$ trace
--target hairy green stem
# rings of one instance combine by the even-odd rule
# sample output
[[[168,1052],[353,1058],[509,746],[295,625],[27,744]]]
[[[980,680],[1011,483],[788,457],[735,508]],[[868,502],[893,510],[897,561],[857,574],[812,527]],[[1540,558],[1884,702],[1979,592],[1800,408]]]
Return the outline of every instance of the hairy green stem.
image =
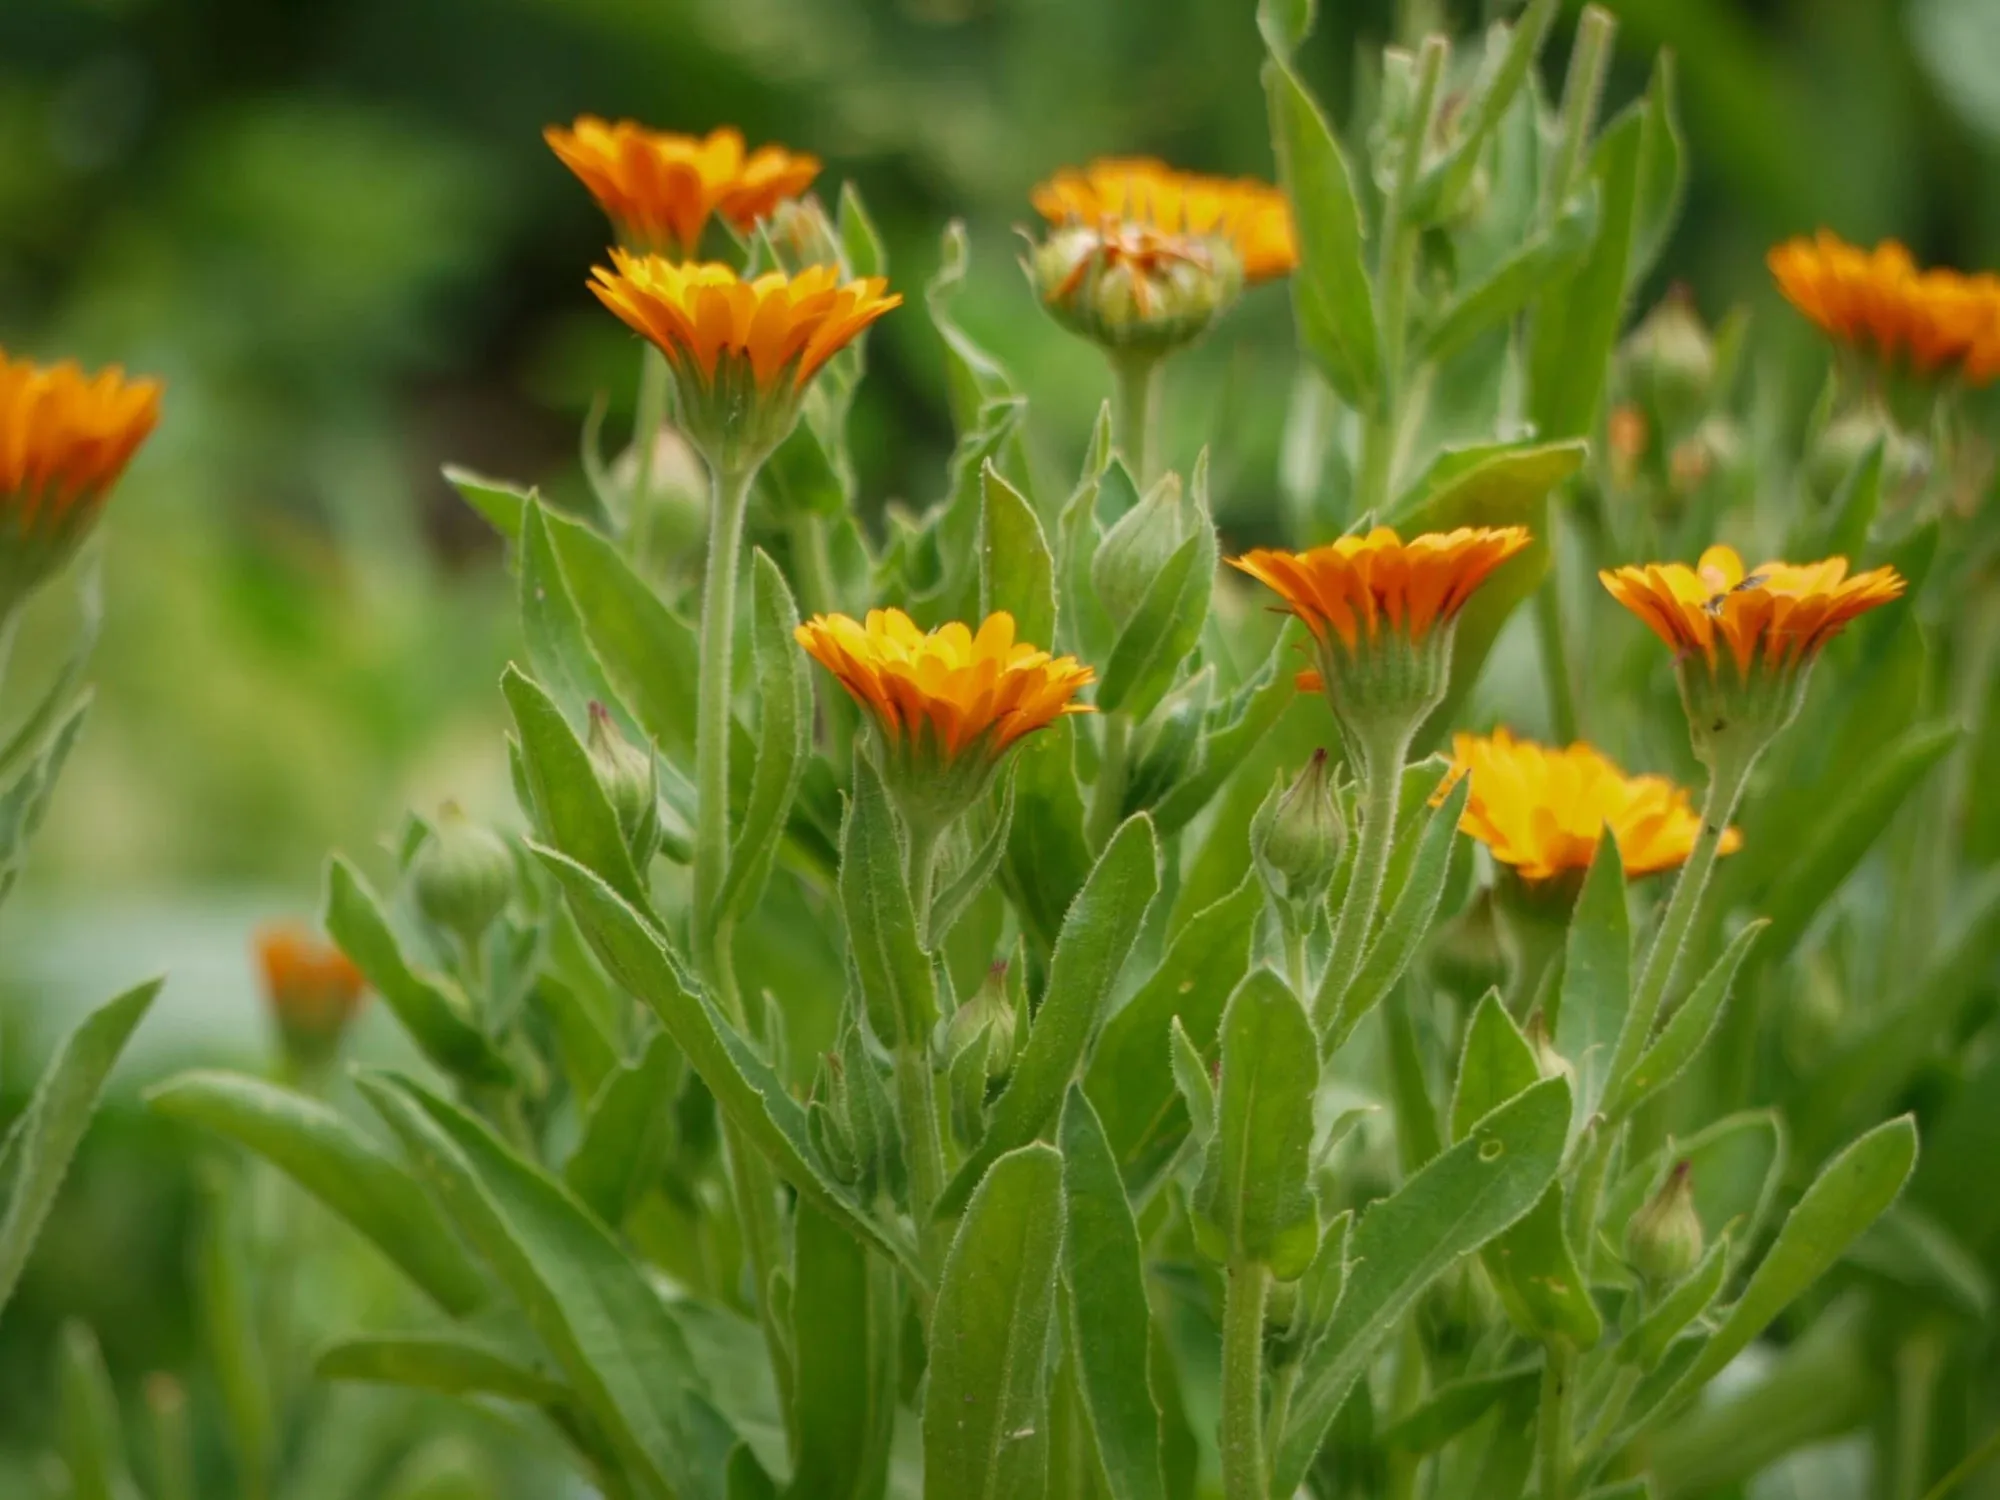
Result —
[[[1294,992],[1304,1002],[1310,995],[1307,943],[1308,939],[1307,922],[1303,917],[1289,910],[1281,910],[1280,919],[1284,932],[1287,975]]]
[[[1572,1406],[1576,1381],[1576,1351],[1566,1340],[1557,1338],[1546,1344],[1537,1439],[1538,1500],[1571,1500],[1574,1471],[1571,1447]]]
[[[1347,991],[1360,968],[1369,935],[1373,928],[1393,841],[1403,771],[1415,727],[1405,723],[1377,736],[1378,742],[1362,749],[1360,822],[1349,880],[1334,926],[1331,947],[1313,1004],[1314,1022],[1323,1039],[1331,1036],[1346,1006]]]
[[[1230,1263],[1225,1274],[1220,1450],[1225,1500],[1268,1500],[1262,1422],[1262,1337],[1272,1273],[1258,1261]]]
[[[1103,733],[1100,744],[1100,762],[1092,797],[1087,833],[1092,849],[1101,851],[1118,827],[1129,775],[1130,721],[1125,713],[1114,711],[1103,715]]]
[[[1114,437],[1135,479],[1142,489],[1155,477],[1154,466],[1158,459],[1162,383],[1158,375],[1164,358],[1155,351],[1122,350],[1111,355],[1115,386]]]
[[[907,1157],[911,1210],[926,1271],[935,1272],[938,1265],[934,1209],[944,1189],[945,1174],[929,1036],[904,1037],[895,1049],[894,1074]],[[942,827],[913,824],[908,828],[907,873],[917,930],[926,949],[931,946],[930,920]]]
[[[666,413],[670,372],[664,354],[648,341],[643,348],[633,430],[635,461],[632,489],[627,498],[627,521],[634,560],[643,576],[651,577],[658,516],[651,500],[652,483],[659,432]]]
[[[735,472],[715,470],[700,629],[700,653],[696,737],[697,820],[693,856],[692,929],[697,965],[734,1023],[742,1023],[733,982],[724,972],[730,965],[726,936],[718,931],[719,898],[726,874],[729,827],[728,771],[737,579],[744,517],[754,469]]]

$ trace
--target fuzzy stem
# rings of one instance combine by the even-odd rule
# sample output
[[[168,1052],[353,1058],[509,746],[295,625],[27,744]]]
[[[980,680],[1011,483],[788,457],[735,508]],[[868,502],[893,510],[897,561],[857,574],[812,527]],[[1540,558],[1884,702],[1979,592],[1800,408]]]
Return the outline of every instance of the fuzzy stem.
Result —
[[[1295,993],[1303,1002],[1310,994],[1307,944],[1308,940],[1308,925],[1304,915],[1296,913],[1287,906],[1280,909],[1280,922],[1284,932],[1287,976]]]
[[[1268,1500],[1262,1421],[1262,1339],[1271,1274],[1267,1267],[1256,1261],[1238,1261],[1227,1267],[1224,1315],[1220,1450],[1225,1500]]]
[[[935,1207],[944,1189],[944,1168],[931,1063],[926,1038],[898,1047],[894,1053],[894,1076],[908,1160],[911,1212],[927,1274],[936,1270],[937,1227],[934,1222]]]
[[[1360,824],[1349,882],[1336,919],[1328,958],[1313,1005],[1315,1024],[1323,1039],[1333,1035],[1346,1007],[1348,989],[1361,966],[1369,933],[1373,928],[1391,850],[1403,771],[1416,726],[1406,723],[1387,727],[1362,747]]]
[[[731,1021],[741,1023],[733,982],[723,972],[729,965],[729,951],[716,921],[728,857],[729,799],[728,769],[733,671],[733,642],[738,566],[744,517],[754,468],[735,472],[715,470],[700,631],[700,669],[697,710],[696,769],[698,803],[693,858],[692,928],[698,969],[726,1004]]]
[[[1115,438],[1135,479],[1142,489],[1155,477],[1161,407],[1160,355],[1156,352],[1127,350],[1111,354],[1115,385]]]
[[[1567,745],[1578,738],[1579,728],[1573,669],[1564,619],[1559,560],[1535,593],[1535,621],[1553,728],[1558,741]],[[1547,542],[1553,555],[1556,549],[1557,507],[1552,499],[1547,519]]]
[[[1103,715],[1103,734],[1100,745],[1100,763],[1094,787],[1087,832],[1091,849],[1101,851],[1118,826],[1129,774],[1128,760],[1130,729],[1129,718],[1122,712],[1114,711]]]
[[[1537,1444],[1537,1465],[1539,1473],[1539,1500],[1570,1500],[1574,1473],[1571,1449],[1571,1417],[1576,1374],[1576,1352],[1566,1340],[1556,1338],[1545,1345],[1545,1363],[1542,1379]]]

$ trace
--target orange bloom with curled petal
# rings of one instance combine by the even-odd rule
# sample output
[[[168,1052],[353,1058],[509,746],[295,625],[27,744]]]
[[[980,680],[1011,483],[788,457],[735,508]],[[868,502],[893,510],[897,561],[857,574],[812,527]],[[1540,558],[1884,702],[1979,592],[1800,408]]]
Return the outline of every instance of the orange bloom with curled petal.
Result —
[[[1455,735],[1451,773],[1432,801],[1439,804],[1461,777],[1470,774],[1471,784],[1460,830],[1488,845],[1495,859],[1515,869],[1524,880],[1541,881],[1589,868],[1607,825],[1615,839],[1625,873],[1633,878],[1681,866],[1689,857],[1702,825],[1687,790],[1659,775],[1627,776],[1615,763],[1585,742],[1558,749],[1516,739],[1502,726],[1490,736]],[[1741,834],[1733,827],[1724,832],[1718,848],[1725,855],[1741,847]]]
[[[902,750],[930,749],[945,764],[974,752],[991,761],[1026,733],[1044,728],[1066,714],[1091,712],[1090,706],[1072,701],[1079,690],[1094,680],[1094,671],[1070,656],[1058,657],[1015,638],[1015,620],[1006,612],[991,614],[975,631],[956,621],[926,633],[899,609],[870,610],[862,623],[842,614],[817,615],[796,630],[798,641],[876,721],[887,744]]]
[[[1226,242],[1239,260],[1245,280],[1254,283],[1284,276],[1296,267],[1298,258],[1290,208],[1281,190],[1253,179],[1229,179],[1182,172],[1150,158],[1102,158],[1082,170],[1066,169],[1036,188],[1031,196],[1034,207],[1052,225],[1078,223],[1110,233],[1125,225],[1151,231],[1155,244],[1161,236]]]
[[[1838,557],[1801,565],[1769,561],[1747,571],[1734,548],[1720,545],[1709,548],[1693,568],[1677,563],[1621,567],[1598,575],[1608,590],[1683,658],[1699,653],[1713,669],[1718,660],[1717,643],[1725,645],[1740,677],[1748,677],[1754,663],[1782,669],[1809,660],[1853,618],[1899,597],[1906,587],[1899,573],[1887,567],[1849,576],[1847,559]]]
[[[330,1055],[363,1003],[365,978],[346,955],[305,926],[294,923],[273,923],[260,928],[253,937],[253,952],[261,977],[265,998],[290,1052],[302,1061],[319,1061]]]
[[[1772,249],[1766,260],[1786,299],[1836,341],[1873,352],[1885,362],[1906,361],[1919,374],[1950,370],[1976,386],[2000,377],[2000,277],[1990,273],[1966,275],[1947,269],[1919,270],[1905,246],[1889,240],[1866,252],[1823,230],[1812,239],[1794,239]]]
[[[543,132],[550,147],[584,184],[630,244],[683,259],[694,258],[709,218],[718,214],[738,229],[746,232],[783,202],[805,192],[821,169],[817,158],[770,144],[747,152],[741,132],[726,126],[701,137],[655,131],[628,120],[611,123],[586,114],[568,128],[553,126]]]
[[[1526,528],[1463,528],[1447,533],[1423,534],[1405,543],[1392,528],[1378,527],[1364,535],[1351,535],[1305,552],[1259,549],[1230,560],[1232,565],[1276,590],[1290,610],[1324,643],[1333,634],[1350,650],[1386,629],[1421,642],[1439,622],[1452,620],[1487,576],[1531,542]]]
[[[613,248],[613,269],[595,268],[591,291],[629,326],[660,348],[680,374],[697,374],[705,384],[715,382],[721,363],[731,358],[745,362],[759,391],[769,392],[781,386],[801,389],[819,368],[869,324],[902,302],[900,295],[887,293],[882,277],[843,283],[834,267],[810,267],[793,276],[774,271],[746,281],[725,264],[680,265],[659,256],[638,256]]]

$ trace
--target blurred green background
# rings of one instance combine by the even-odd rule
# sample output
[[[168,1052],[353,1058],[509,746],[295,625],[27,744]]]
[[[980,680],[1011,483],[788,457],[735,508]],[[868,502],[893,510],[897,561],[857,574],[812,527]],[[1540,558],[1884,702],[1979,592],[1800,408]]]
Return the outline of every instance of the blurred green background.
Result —
[[[191,1059],[253,1061],[264,1051],[245,942],[258,916],[311,909],[326,848],[366,849],[409,807],[453,796],[495,817],[508,810],[496,677],[514,645],[498,545],[438,474],[448,461],[578,495],[577,429],[600,391],[621,435],[636,364],[631,340],[583,291],[607,232],[592,202],[542,145],[540,128],[586,111],[694,131],[725,122],[824,156],[827,184],[856,180],[889,245],[892,280],[912,301],[876,334],[854,432],[865,499],[925,504],[939,492],[950,440],[937,347],[918,296],[950,216],[971,224],[975,282],[960,315],[1033,391],[1035,442],[1066,468],[1105,387],[1100,362],[1038,314],[1013,259],[1030,185],[1063,163],[1138,150],[1211,171],[1271,175],[1251,0],[6,0],[0,7],[0,345],[12,353],[121,363],[167,381],[166,417],[115,501],[102,552],[109,606],[92,725],[63,785],[23,891],[0,918],[0,1089],[17,1096],[69,1011],[162,966],[175,975],[128,1068],[127,1084]],[[1677,52],[1694,170],[1686,214],[1658,279],[1686,283],[1709,318],[1746,299],[1799,355],[1801,405],[1820,370],[1811,340],[1769,293],[1761,256],[1773,240],[1823,223],[1863,243],[1893,233],[1927,258],[1974,269],[2000,260],[2000,5],[1988,0],[1610,0],[1622,23],[1611,106],[1638,92],[1657,48]],[[171,1287],[191,1200],[183,1149],[127,1107],[107,1116],[0,1340],[0,1450],[35,1425],[53,1322],[70,1313],[96,1324],[120,1372],[174,1363],[190,1334]],[[1295,362],[1282,290],[1260,291],[1195,358],[1177,364],[1168,407],[1173,458],[1225,430],[1217,511],[1238,537],[1272,525],[1278,428]],[[1462,30],[1511,5],[1329,4],[1302,65],[1336,112],[1353,105],[1365,46],[1437,18]],[[53,596],[30,623],[14,692],[55,668],[70,622]]]

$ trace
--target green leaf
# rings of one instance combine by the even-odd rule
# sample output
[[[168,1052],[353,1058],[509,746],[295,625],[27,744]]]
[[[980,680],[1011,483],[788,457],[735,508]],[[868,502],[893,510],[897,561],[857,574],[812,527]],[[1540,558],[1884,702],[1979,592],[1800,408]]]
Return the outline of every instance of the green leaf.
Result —
[[[1290,278],[1300,343],[1336,392],[1364,414],[1376,411],[1382,402],[1383,369],[1372,292],[1364,264],[1364,233],[1352,169],[1324,115],[1287,64],[1274,54],[1262,71],[1280,180],[1293,209],[1300,263]]]
[[[1635,1327],[1619,1342],[1616,1352],[1619,1359],[1649,1372],[1658,1367],[1673,1342],[1712,1305],[1726,1281],[1731,1259],[1729,1235],[1720,1236],[1710,1247],[1692,1272],[1648,1309]]]
[[[692,771],[698,675],[698,645],[694,631],[666,606],[605,537],[581,523],[543,511],[544,521],[562,572],[571,587],[591,647],[619,701],[629,708],[649,739],[682,771]]]
[[[988,891],[1009,845],[1015,806],[1015,769],[1011,763],[1005,772],[1001,803],[987,836],[948,883],[934,897],[928,917],[926,948],[935,952],[974,903]]]
[[[897,1402],[895,1377],[900,1304],[888,1267],[872,1260],[850,1232],[808,1202],[800,1202],[795,1216],[792,1286],[792,1338],[795,1364],[792,1401],[797,1431],[797,1460],[788,1500],[868,1500],[883,1493]]]
[[[1575,1133],[1587,1127],[1597,1113],[1631,1008],[1631,947],[1623,865],[1616,842],[1608,826],[1602,834],[1568,930],[1560,1000],[1554,1022],[1553,1039],[1557,1052],[1575,1068]]]
[[[1441,804],[1426,811],[1408,872],[1360,968],[1340,1004],[1326,1048],[1329,1055],[1341,1046],[1359,1022],[1389,993],[1430,932],[1450,871],[1456,833],[1470,792],[1470,776],[1460,776]]]
[[[1277,974],[1260,967],[1246,977],[1231,996],[1221,1025],[1221,1070],[1217,1096],[1216,1124],[1193,1201],[1197,1240],[1210,1258],[1230,1266],[1252,1262],[1267,1266],[1280,1281],[1296,1280],[1312,1262],[1319,1240],[1318,1208],[1310,1182],[1314,1100],[1319,1080],[1319,1047],[1304,1006]]]
[[[19,721],[0,747],[0,778],[11,776],[25,760],[47,748],[51,740],[51,728],[74,714],[102,626],[103,612],[100,568],[94,564],[84,569],[76,586],[78,619],[69,656],[35,704]]]
[[[1529,415],[1545,439],[1586,435],[1595,423],[1609,360],[1625,315],[1645,128],[1644,116],[1634,108],[1622,115],[1601,133],[1593,152],[1592,170],[1601,209],[1598,231],[1588,256],[1572,277],[1539,298],[1533,317],[1527,355]]]
[[[93,698],[88,689],[67,710],[60,723],[48,737],[38,756],[0,794],[0,900],[5,898],[20,875],[29,843],[45,816],[61,771],[79,736]]]
[[[1315,20],[1316,0],[1259,0],[1257,11],[1258,28],[1267,46],[1276,57],[1287,61],[1310,33]]]
[[[1434,1453],[1485,1415],[1491,1408],[1511,1397],[1531,1392],[1540,1384],[1541,1364],[1536,1360],[1489,1373],[1464,1377],[1439,1386],[1422,1404],[1381,1433],[1382,1444],[1410,1453]]]
[[[71,1500],[138,1500],[138,1493],[128,1467],[117,1397],[96,1338],[87,1326],[77,1321],[64,1322],[58,1342],[57,1395],[57,1446],[68,1473]]]
[[[1687,174],[1687,148],[1676,105],[1675,54],[1664,49],[1655,54],[1654,68],[1644,103],[1643,124],[1634,200],[1634,230],[1627,277],[1628,289],[1636,289],[1651,272],[1666,247],[1684,202]]]
[[[1061,1156],[1046,1144],[1030,1144],[996,1158],[978,1183],[947,1257],[931,1322],[929,1381],[923,1407],[924,1500],[1038,1500],[1044,1495],[1049,1401],[1046,1357],[1064,1220]]]
[[[882,1045],[893,1050],[926,1045],[939,1016],[935,972],[921,944],[904,865],[904,848],[883,783],[871,760],[865,755],[855,757],[853,797],[843,831],[839,890],[849,944],[872,1032]]]
[[[359,1336],[340,1339],[320,1351],[313,1372],[319,1379],[384,1384],[457,1396],[485,1396],[547,1407],[565,1406],[574,1397],[532,1349],[508,1347],[496,1339],[465,1327],[417,1332]]]
[[[1013,614],[1018,639],[1049,650],[1056,639],[1056,600],[1054,562],[1040,520],[1026,500],[989,460],[981,470],[982,497],[980,544],[980,616],[1002,611]]]
[[[1212,1052],[1226,1000],[1249,969],[1251,943],[1265,903],[1257,881],[1247,877],[1230,895],[1197,913],[1175,936],[1159,967],[1104,1026],[1092,1055],[1084,1087],[1103,1124],[1126,1185],[1136,1191],[1151,1181],[1173,1156],[1185,1137],[1190,1123],[1174,1082],[1168,1026],[1177,1018],[1192,1045],[1203,1053]]]
[[[697,1074],[749,1140],[765,1153],[780,1176],[859,1238],[897,1259],[920,1284],[924,1279],[907,1242],[889,1237],[863,1206],[824,1172],[808,1140],[805,1110],[771,1068],[720,1016],[710,999],[682,975],[679,966],[644,920],[597,876],[557,851],[529,846],[556,879],[594,952],[617,982],[651,1008]]]
[[[1304,628],[1287,619],[1263,667],[1232,702],[1233,714],[1222,727],[1205,733],[1197,763],[1198,769],[1176,785],[1151,811],[1163,838],[1175,833],[1192,821],[1236,772],[1296,698],[1295,647]]]
[[[718,1496],[720,1459],[733,1444],[733,1434],[718,1433],[686,1340],[643,1270],[559,1184],[513,1153],[481,1122],[408,1078],[377,1073],[358,1080],[364,1095],[401,1139],[456,1222],[514,1298],[578,1399],[633,1468],[682,1496]]]
[[[1068,1290],[1069,1338],[1082,1404],[1087,1412],[1111,1500],[1164,1500],[1160,1411],[1149,1386],[1151,1322],[1138,1229],[1109,1139],[1081,1089],[1071,1086],[1059,1124],[1066,1222],[1063,1244],[1063,1279]]]
[[[278,1441],[270,1362],[262,1345],[251,1270],[239,1208],[225,1178],[215,1173],[204,1182],[205,1211],[194,1250],[195,1301],[209,1366],[218,1387],[240,1492],[251,1495],[267,1494],[277,1456]]]
[[[930,318],[946,348],[947,393],[955,428],[963,434],[979,426],[981,408],[990,401],[1015,395],[1018,388],[1002,364],[961,329],[949,308],[963,287],[969,263],[969,242],[964,224],[954,219],[943,232],[939,269],[925,287],[925,299]]]
[[[539,503],[529,503],[524,510],[521,529],[519,602],[529,663],[536,677],[570,714],[580,715],[590,701],[612,701],[612,690],[586,636],[584,622],[552,545],[548,515]]]
[[[1572,201],[1553,223],[1539,230],[1478,282],[1460,291],[1427,327],[1418,345],[1418,359],[1434,363],[1445,363],[1463,352],[1484,334],[1513,320],[1547,285],[1573,270],[1597,234],[1598,200],[1594,183]]]
[[[27,1106],[0,1142],[0,1308],[5,1309],[91,1118],[106,1079],[130,1035],[148,1009],[164,980],[153,978],[101,1006],[65,1037],[37,1082]]]
[[[1760,918],[1745,925],[1639,1058],[1626,1078],[1612,1080],[1603,1105],[1605,1116],[1615,1122],[1674,1081],[1699,1054],[1714,1033],[1738,968],[1768,923]]]
[[[1467,1027],[1450,1112],[1451,1135],[1454,1142],[1464,1140],[1479,1121],[1541,1080],[1538,1061],[1532,1046],[1507,1012],[1497,989],[1490,989],[1480,1000]]]
[[[588,752],[569,726],[550,694],[511,664],[503,672],[501,685],[517,728],[537,822],[549,842],[594,871],[640,911],[649,910],[650,901],[615,812],[597,777]]]
[[[753,550],[751,603],[753,672],[759,712],[757,751],[750,789],[731,848],[718,906],[723,915],[741,918],[753,910],[763,893],[812,747],[813,701],[807,663],[794,638],[800,617],[782,572],[761,548]]]
[[[1195,528],[1149,584],[1139,606],[1119,634],[1098,690],[1096,703],[1103,712],[1124,711],[1136,720],[1147,716],[1171,688],[1181,662],[1195,649],[1207,622],[1217,560],[1217,544],[1206,506],[1197,501]]]
[[[1169,1051],[1173,1082],[1183,1107],[1192,1141],[1204,1151],[1216,1128],[1217,1116],[1215,1086],[1206,1061],[1176,1014],[1169,1020]]]
[[[1769,936],[1759,949],[1759,965],[1774,964],[1787,957],[1812,920],[1887,827],[1910,792],[1958,744],[1963,732],[1955,723],[1931,723],[1910,730],[1879,754],[1872,768],[1816,823],[1807,839],[1787,863],[1761,906],[1771,922]]]
[[[1834,1263],[1848,1246],[1894,1202],[1915,1165],[1918,1137],[1913,1119],[1903,1115],[1868,1132],[1825,1166],[1788,1217],[1771,1248],[1752,1275],[1744,1291],[1694,1361],[1675,1383],[1670,1401],[1698,1390],[1756,1339],[1786,1307]]]
[[[681,1071],[681,1058],[668,1035],[657,1031],[638,1060],[617,1066],[589,1101],[580,1140],[564,1167],[563,1180],[576,1197],[607,1225],[616,1230],[665,1165],[672,1146],[672,1107]]]
[[[538,503],[537,491],[523,488],[507,481],[489,478],[461,466],[444,465],[442,475],[473,510],[480,514],[509,544],[518,543],[522,531],[523,515],[527,507]]]
[[[857,279],[884,276],[887,270],[887,258],[880,236],[867,211],[859,191],[850,180],[841,184],[836,214],[836,228],[850,277]]]
[[[1561,1183],[1553,1183],[1524,1218],[1484,1248],[1482,1255],[1510,1317],[1524,1335],[1542,1341],[1560,1336],[1582,1350],[1593,1347],[1603,1335],[1603,1322],[1568,1240],[1565,1194]]]
[[[405,958],[377,897],[360,874],[342,857],[334,856],[328,866],[325,928],[336,944],[361,971],[426,1057],[445,1072],[476,1085],[504,1085],[512,1081],[512,1071],[471,1019],[471,1004],[448,977],[416,968]]]
[[[367,1237],[448,1314],[462,1318],[488,1300],[488,1288],[449,1227],[411,1175],[328,1106],[312,1098],[240,1073],[200,1070],[182,1073],[151,1088],[144,1097],[153,1113],[218,1133],[262,1156]]]
[[[1094,867],[1085,833],[1085,814],[1075,764],[1075,716],[1066,716],[1021,742],[1013,751],[1015,808],[1004,866],[1008,891],[1030,933],[1044,949],[1054,943],[1072,903]]]
[[[1394,1194],[1372,1205],[1351,1236],[1347,1284],[1329,1328],[1308,1353],[1295,1394],[1292,1413],[1273,1455],[1273,1493],[1289,1494],[1301,1483],[1329,1427],[1381,1342],[1424,1288],[1462,1257],[1511,1225],[1534,1206],[1552,1181],[1563,1154],[1571,1108],[1567,1082],[1557,1077],[1536,1085],[1480,1122],[1467,1139],[1442,1153]]]
[[[988,1131],[946,1188],[937,1210],[942,1218],[964,1205],[990,1165],[1003,1153],[1033,1141],[1056,1116],[1109,1000],[1111,990],[1159,884],[1159,854],[1151,822],[1142,814],[1126,821],[1115,833],[1066,918],[1052,956],[1048,986],[1005,1091],[991,1107]]]

